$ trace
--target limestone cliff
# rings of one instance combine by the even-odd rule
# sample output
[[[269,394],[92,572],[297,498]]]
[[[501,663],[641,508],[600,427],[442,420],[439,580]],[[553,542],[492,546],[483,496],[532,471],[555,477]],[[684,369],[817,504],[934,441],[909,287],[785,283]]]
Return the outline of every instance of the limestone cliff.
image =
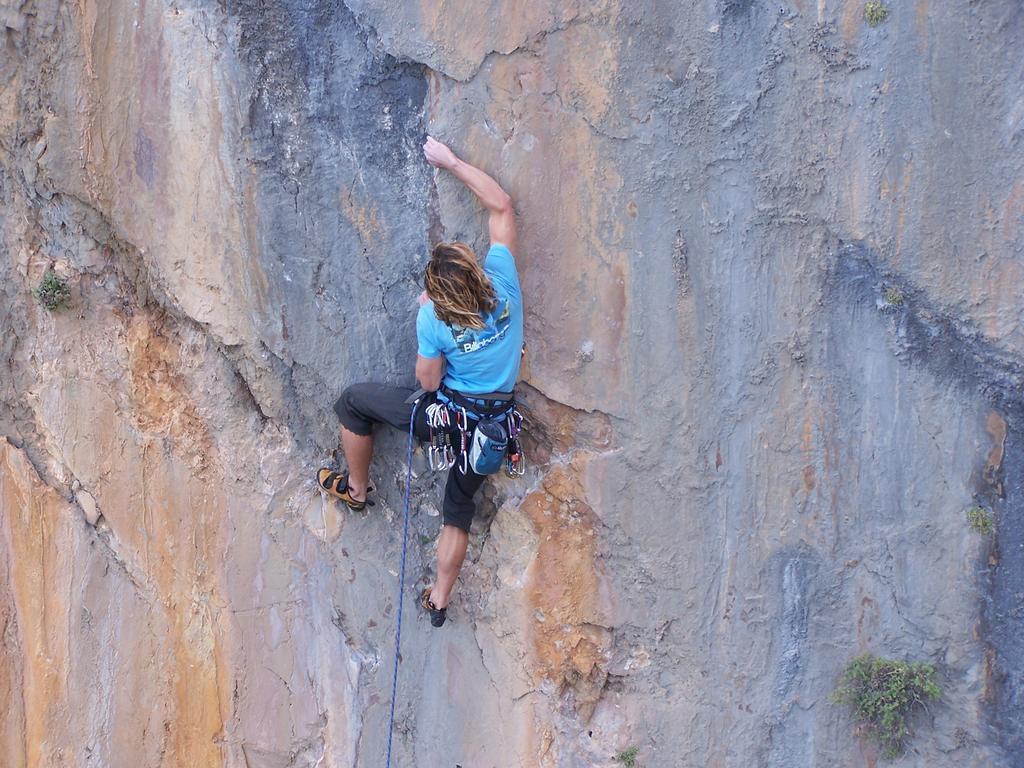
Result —
[[[418,149],[428,130],[500,179],[518,204],[528,350],[521,391],[531,428],[527,477],[487,484],[449,626],[435,632],[407,600],[396,741],[397,766],[611,766],[618,750],[638,746],[638,766],[874,766],[879,753],[828,698],[846,661],[863,651],[933,662],[944,689],[898,766],[1024,766],[1024,330],[1024,7],[1016,0],[892,2],[884,24],[866,25],[862,0],[598,0],[391,3],[377,0],[0,0],[0,328],[0,720],[2,766],[311,768],[383,765],[400,538],[402,436],[384,437],[374,471],[384,502],[365,515],[350,514],[316,494],[311,472],[338,449],[332,403],[346,383],[370,377],[411,384],[415,299],[429,244],[442,236],[484,245],[484,219],[468,192],[424,164]],[[419,458],[408,595],[430,578],[439,484]],[[50,313],[31,294],[50,267],[71,286],[70,307]],[[976,502],[995,511],[994,535],[972,532],[964,512]]]

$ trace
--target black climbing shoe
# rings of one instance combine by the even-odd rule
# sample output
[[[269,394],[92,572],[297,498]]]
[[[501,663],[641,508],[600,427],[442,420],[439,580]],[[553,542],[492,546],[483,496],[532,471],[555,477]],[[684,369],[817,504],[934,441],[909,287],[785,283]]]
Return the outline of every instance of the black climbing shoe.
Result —
[[[447,608],[437,609],[430,599],[430,588],[428,587],[422,592],[420,601],[421,605],[430,615],[431,625],[436,628],[442,627],[446,620],[446,614]]]

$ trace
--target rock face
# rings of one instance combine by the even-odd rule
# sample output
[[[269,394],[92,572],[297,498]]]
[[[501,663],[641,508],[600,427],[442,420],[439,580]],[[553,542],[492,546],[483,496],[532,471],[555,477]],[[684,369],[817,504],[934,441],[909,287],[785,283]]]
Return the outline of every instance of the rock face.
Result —
[[[467,191],[422,163],[419,146],[428,130],[501,179],[518,204],[528,347],[521,397],[530,420],[529,474],[487,484],[449,626],[433,632],[410,598],[430,578],[440,478],[417,476],[393,764],[403,766],[608,766],[631,745],[641,766],[874,766],[879,753],[828,698],[846,661],[862,651],[935,663],[944,692],[895,766],[1024,766],[1024,330],[1024,9],[1017,0],[894,3],[881,26],[866,25],[861,0],[567,2],[323,0],[1,0],[0,187],[0,695],[0,764],[7,766],[245,766],[253,768],[382,766],[386,744],[401,533],[402,435],[382,435],[375,471],[383,503],[361,516],[317,496],[311,473],[339,447],[331,405],[345,384],[361,378],[412,383],[415,295],[430,243],[445,237],[484,246],[484,218]],[[50,267],[72,287],[71,307],[50,313],[31,294]],[[964,512],[975,503],[995,511],[994,535],[972,532]]]

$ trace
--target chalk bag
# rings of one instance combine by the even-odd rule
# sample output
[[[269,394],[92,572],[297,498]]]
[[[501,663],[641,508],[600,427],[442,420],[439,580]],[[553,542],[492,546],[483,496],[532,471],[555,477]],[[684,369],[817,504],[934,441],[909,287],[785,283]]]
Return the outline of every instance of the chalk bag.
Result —
[[[490,419],[481,419],[475,426],[469,449],[469,466],[476,474],[487,475],[497,472],[503,465],[508,444],[508,435],[506,429],[500,422]]]

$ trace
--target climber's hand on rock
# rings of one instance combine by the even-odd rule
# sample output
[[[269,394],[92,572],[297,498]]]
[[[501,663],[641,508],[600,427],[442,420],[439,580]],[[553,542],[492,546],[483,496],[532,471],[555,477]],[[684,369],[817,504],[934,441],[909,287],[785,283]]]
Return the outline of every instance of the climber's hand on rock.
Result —
[[[432,166],[439,168],[450,169],[454,167],[458,160],[456,156],[449,148],[449,147],[430,136],[428,136],[423,148],[425,159]]]

